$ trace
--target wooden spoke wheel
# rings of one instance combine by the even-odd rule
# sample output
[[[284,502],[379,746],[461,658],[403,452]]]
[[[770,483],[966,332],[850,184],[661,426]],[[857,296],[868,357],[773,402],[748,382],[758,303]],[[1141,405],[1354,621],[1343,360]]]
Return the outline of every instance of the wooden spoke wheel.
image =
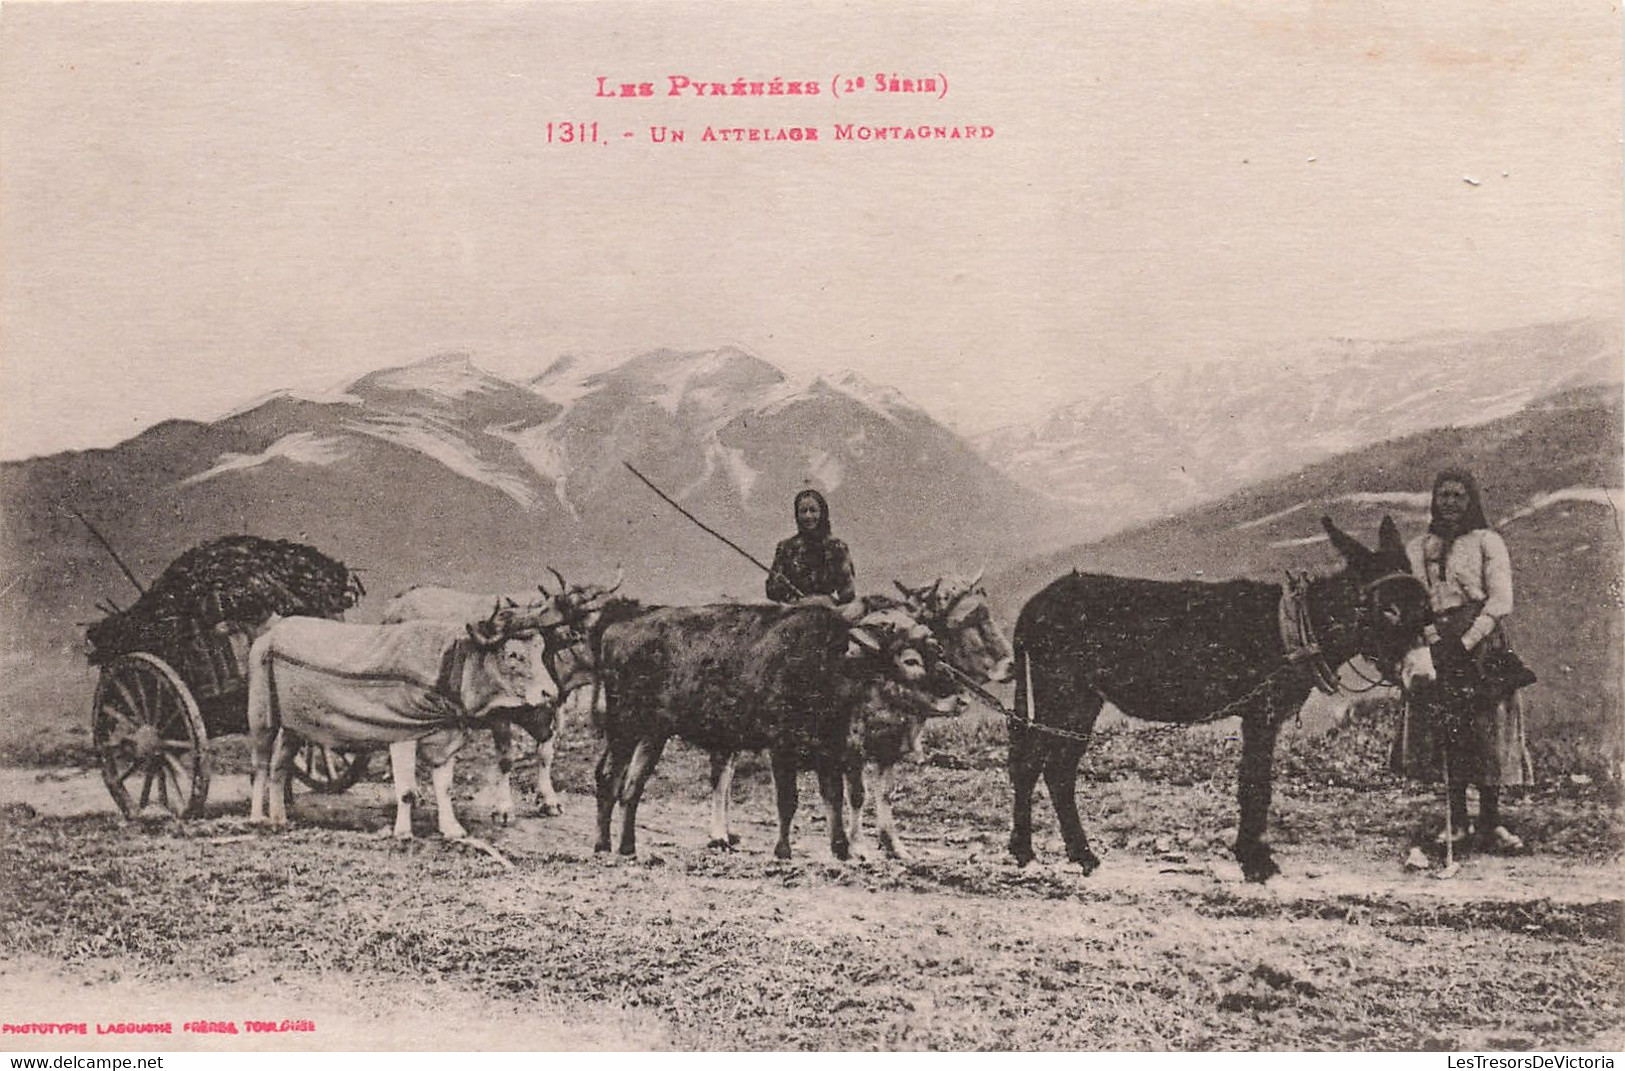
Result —
[[[342,793],[356,784],[366,773],[369,756],[364,752],[356,753],[336,750],[306,740],[294,755],[292,771],[298,781],[319,793],[330,794]]]
[[[159,657],[139,652],[121,656],[102,670],[93,702],[93,741],[102,758],[103,780],[124,816],[134,818],[154,803],[178,817],[200,815],[207,797],[210,775],[207,731],[193,695],[175,671]]]

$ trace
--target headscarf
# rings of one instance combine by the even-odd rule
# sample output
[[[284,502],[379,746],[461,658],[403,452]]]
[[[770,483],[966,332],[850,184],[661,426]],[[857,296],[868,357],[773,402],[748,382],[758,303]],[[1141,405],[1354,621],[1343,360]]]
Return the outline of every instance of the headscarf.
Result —
[[[810,498],[819,505],[821,518],[818,527],[808,536],[812,542],[821,542],[829,538],[831,534],[830,516],[827,501],[819,491],[810,488],[801,491],[795,497],[793,505],[793,514],[797,522],[797,531],[800,535],[799,520],[799,508],[803,500]]]
[[[1430,497],[1430,517],[1429,532],[1441,539],[1438,559],[1441,575],[1450,557],[1454,542],[1458,537],[1474,530],[1490,528],[1483,510],[1480,488],[1474,476],[1465,469],[1447,468],[1436,475]],[[1467,492],[1468,502],[1459,522],[1453,525],[1439,516],[1437,508],[1437,492],[1446,481],[1460,483]]]

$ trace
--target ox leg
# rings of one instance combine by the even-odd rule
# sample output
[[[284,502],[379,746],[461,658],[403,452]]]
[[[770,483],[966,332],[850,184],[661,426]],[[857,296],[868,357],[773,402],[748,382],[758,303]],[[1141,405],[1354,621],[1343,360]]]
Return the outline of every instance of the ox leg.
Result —
[[[1263,882],[1280,871],[1264,838],[1272,794],[1272,765],[1279,725],[1263,711],[1249,711],[1242,720],[1243,748],[1238,780],[1238,804],[1239,812],[1238,835],[1233,850],[1248,881]]]
[[[562,814],[563,807],[552,780],[551,772],[556,753],[556,737],[562,722],[562,711],[559,704],[548,704],[533,709],[528,717],[519,722],[536,743],[537,768],[537,793],[541,799],[540,814],[551,817]]]
[[[611,851],[611,839],[610,828],[615,805],[620,795],[634,748],[635,741],[610,740],[605,746],[596,769],[596,787],[598,810],[598,838],[594,849],[599,852]]]
[[[877,783],[875,796],[877,835],[880,846],[889,857],[905,861],[911,856],[904,846],[897,831],[891,804],[899,767],[895,762],[877,767]]]
[[[714,751],[710,755],[711,816],[708,847],[731,851],[739,839],[729,830],[729,811],[731,803],[731,786],[735,771],[737,753]]]
[[[844,861],[850,858],[851,848],[844,816],[845,786],[844,772],[839,760],[825,760],[819,764],[817,772],[820,790],[825,806],[830,838],[831,853],[838,860]]]
[[[277,733],[270,760],[268,783],[269,793],[268,804],[270,825],[279,828],[288,825],[289,777],[293,759],[300,746],[300,740],[285,728]]]
[[[468,834],[455,815],[450,794],[454,776],[455,760],[454,755],[448,755],[443,762],[432,767],[431,778],[436,800],[438,825],[439,830],[443,838],[457,840],[466,838]]]
[[[494,791],[492,819],[495,824],[506,826],[511,822],[513,810],[512,769],[514,764],[513,747],[513,726],[507,719],[498,717],[490,722],[490,729],[497,760],[497,775]]]
[[[865,805],[867,797],[865,763],[860,760],[849,760],[849,764],[845,772],[848,811],[847,816],[847,830],[849,843],[854,846],[862,844],[862,831]]]
[[[417,744],[414,739],[391,744],[389,750],[397,809],[393,833],[396,838],[409,839],[413,836],[412,821],[413,808],[417,798],[416,789],[416,766]]]
[[[774,852],[776,858],[787,859],[791,856],[790,838],[793,821],[798,803],[796,779],[797,769],[793,756],[774,751],[771,763],[779,820],[779,837]]]
[[[250,822],[258,824],[266,821],[266,797],[269,773],[277,732],[267,668],[258,646],[251,650],[248,686],[247,707],[251,753]]]
[[[561,815],[563,811],[562,803],[553,783],[551,773],[556,751],[556,739],[551,737],[538,745],[536,753],[538,758],[537,787],[541,800],[541,814],[551,817]]]
[[[1044,777],[1066,846],[1069,860],[1078,864],[1085,875],[1092,873],[1101,863],[1090,847],[1078,812],[1076,800],[1076,786],[1077,770],[1085,745],[1069,741],[1054,750],[1044,769]]]
[[[661,739],[645,739],[638,743],[626,771],[620,794],[623,822],[619,853],[630,857],[636,853],[636,812],[644,789],[664,748],[665,741]]]

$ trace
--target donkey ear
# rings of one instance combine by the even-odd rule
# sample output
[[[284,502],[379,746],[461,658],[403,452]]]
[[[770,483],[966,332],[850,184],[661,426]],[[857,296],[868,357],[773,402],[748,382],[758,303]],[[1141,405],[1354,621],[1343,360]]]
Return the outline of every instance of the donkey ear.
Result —
[[[1397,526],[1390,515],[1384,515],[1379,530],[1378,554],[1396,554],[1403,555],[1405,551],[1404,543]]]
[[[1357,540],[1343,532],[1336,526],[1329,516],[1322,516],[1322,524],[1334,547],[1352,565],[1358,567],[1370,561],[1372,553]]]

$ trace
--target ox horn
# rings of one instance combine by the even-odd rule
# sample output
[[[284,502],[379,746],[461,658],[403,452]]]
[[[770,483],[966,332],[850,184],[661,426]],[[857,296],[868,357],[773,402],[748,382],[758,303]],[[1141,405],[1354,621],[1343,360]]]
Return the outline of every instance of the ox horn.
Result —
[[[614,593],[621,587],[624,582],[624,566],[618,564],[616,574],[613,582],[607,589],[602,592],[603,597]]]
[[[974,589],[982,579],[985,573],[985,564],[977,571],[971,579],[966,582],[966,586],[967,590]]]
[[[547,569],[553,574],[557,581],[560,589],[559,593],[564,594],[568,589],[568,585],[560,573],[550,565]]]

